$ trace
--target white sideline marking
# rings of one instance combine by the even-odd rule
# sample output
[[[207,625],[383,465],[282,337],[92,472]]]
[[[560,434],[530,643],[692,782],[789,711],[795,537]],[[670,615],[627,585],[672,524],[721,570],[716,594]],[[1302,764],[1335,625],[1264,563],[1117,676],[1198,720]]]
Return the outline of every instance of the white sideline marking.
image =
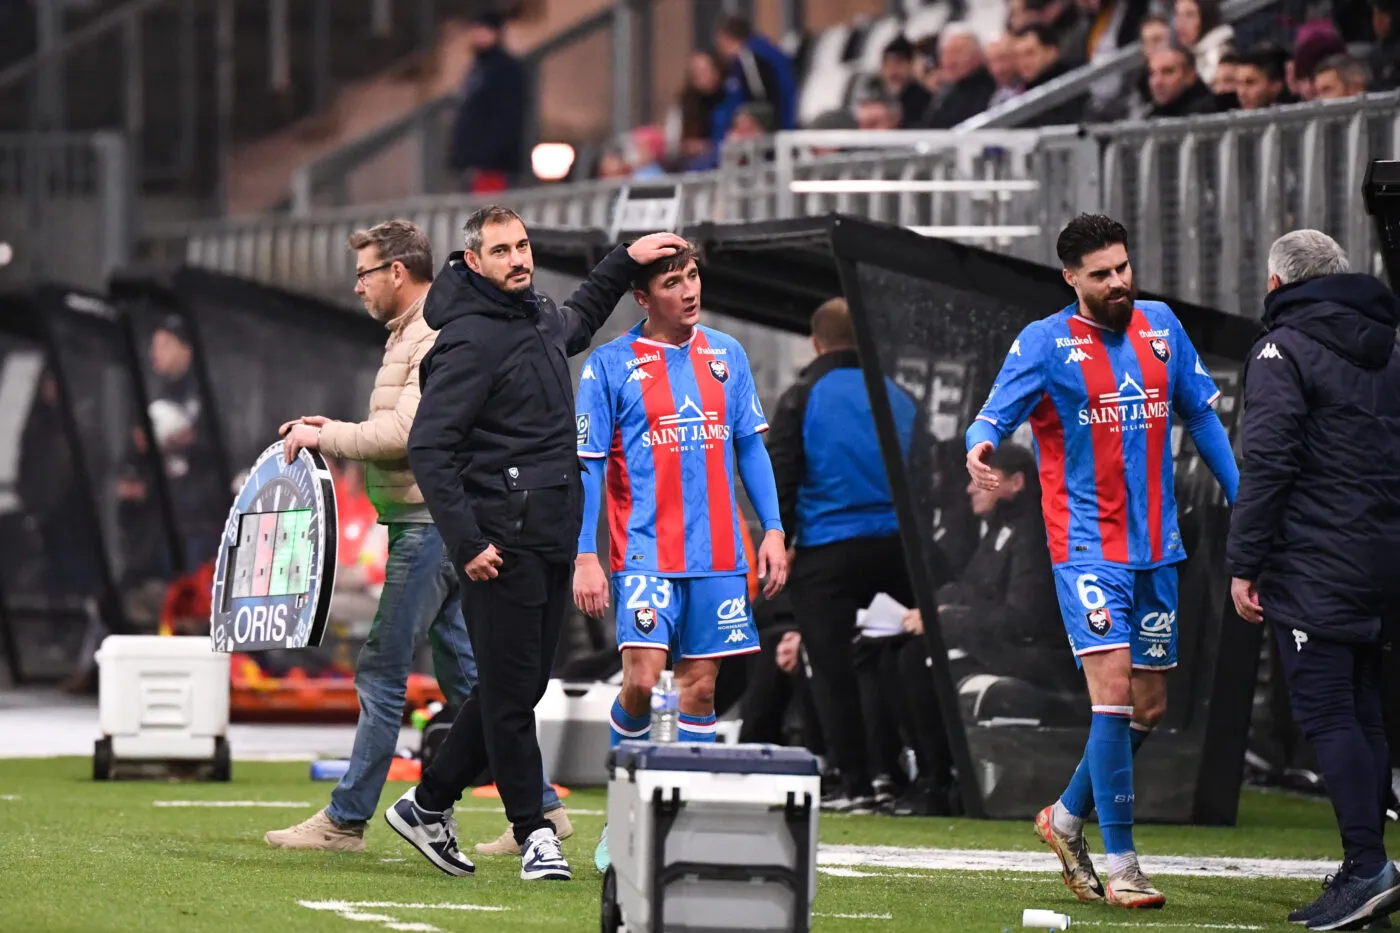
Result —
[[[887,913],[883,914],[855,914],[833,913],[814,913],[814,918],[833,919],[858,920],[879,920],[884,921],[893,919],[892,915]]]
[[[1098,926],[1144,928],[1163,927],[1175,929],[1183,928],[1194,929],[1255,931],[1266,930],[1265,926],[1224,923],[1220,924],[1167,922],[1163,923],[1153,922],[1113,921],[1074,921],[1072,926]]]
[[[821,874],[832,877],[849,878],[895,878],[929,880],[929,875],[910,872],[872,872],[846,868],[821,866],[816,869]],[[1034,877],[1013,875],[1000,875],[997,880],[1010,883],[1060,883],[1060,878],[1051,876]]]
[[[268,801],[246,800],[156,800],[152,805],[156,807],[164,807],[187,808],[193,807],[206,808],[306,808],[312,806],[311,802],[299,801]]]
[[[334,912],[343,919],[360,922],[377,923],[388,929],[408,933],[444,933],[431,923],[402,921],[391,915],[376,913],[366,913],[361,909],[440,910],[503,912],[509,908],[495,906],[443,903],[410,903],[367,901],[356,902],[336,901],[301,901],[296,902],[301,906],[313,910]]]
[[[1050,852],[915,848],[879,846],[829,845],[819,847],[817,862],[822,866],[865,867],[928,870],[957,870],[991,872],[1045,872],[1058,874],[1061,870],[1058,862]],[[1335,871],[1336,861],[1311,860],[1143,855],[1142,867],[1150,875],[1314,880]]]
[[[0,795],[0,801],[17,801],[20,799],[20,795],[7,794],[3,795]]]

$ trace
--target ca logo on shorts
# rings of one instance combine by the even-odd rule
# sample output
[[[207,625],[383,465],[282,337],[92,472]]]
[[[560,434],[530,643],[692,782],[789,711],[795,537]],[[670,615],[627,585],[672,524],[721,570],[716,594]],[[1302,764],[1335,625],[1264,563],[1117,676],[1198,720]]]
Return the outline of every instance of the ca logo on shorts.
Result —
[[[1170,634],[1176,619],[1176,612],[1155,612],[1147,614],[1143,617],[1139,627],[1142,633],[1159,634]]]
[[[1096,634],[1100,636],[1106,635],[1112,626],[1110,611],[1105,608],[1091,610],[1085,615],[1089,628]]]
[[[731,622],[745,619],[747,611],[746,604],[746,596],[724,600],[719,606],[717,612],[717,618],[720,623]]]
[[[656,614],[655,609],[649,607],[645,607],[634,610],[634,623],[637,630],[644,635],[649,635],[656,629]]]

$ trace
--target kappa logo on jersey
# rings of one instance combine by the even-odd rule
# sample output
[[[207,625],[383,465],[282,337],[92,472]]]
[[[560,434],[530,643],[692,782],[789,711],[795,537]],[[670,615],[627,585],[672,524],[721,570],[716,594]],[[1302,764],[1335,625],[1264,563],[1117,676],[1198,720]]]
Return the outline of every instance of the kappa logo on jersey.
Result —
[[[1011,355],[1022,356],[1019,338],[1013,340],[1013,342],[1009,351]]]
[[[1112,424],[1114,433],[1144,429],[1153,419],[1166,418],[1170,413],[1170,402],[1159,399],[1161,392],[1157,388],[1145,389],[1128,373],[1116,392],[1100,394],[1097,405],[1078,412],[1078,421],[1081,426]]]
[[[1281,359],[1282,355],[1278,350],[1275,344],[1271,342],[1262,347],[1256,359]]]
[[[717,618],[720,624],[747,621],[747,604],[746,597],[737,597],[722,602],[719,606],[717,612]]]
[[[723,360],[712,360],[708,363],[708,367],[711,374],[718,382],[723,383],[727,381],[729,377],[729,370],[726,364]]]
[[[656,613],[655,609],[648,607],[639,608],[634,611],[634,625],[639,632],[644,635],[649,635],[656,629]]]
[[[590,363],[585,368],[581,374],[580,381],[590,380],[594,380],[597,378]]]
[[[627,382],[639,382],[648,379],[653,379],[654,377],[644,369],[639,368],[632,371],[628,377]]]
[[[1147,634],[1162,635],[1169,635],[1176,620],[1176,611],[1168,613],[1162,612],[1147,613],[1143,618],[1140,624],[1140,631]]]
[[[1076,346],[1075,348],[1071,349],[1065,360],[1066,363],[1078,363],[1093,360],[1092,356]]]
[[[1166,339],[1162,337],[1155,337],[1151,339],[1149,344],[1154,355],[1164,364],[1170,360],[1171,354],[1170,347]]]
[[[577,445],[584,446],[589,443],[590,433],[590,414],[586,413],[576,415],[576,423]]]
[[[1089,611],[1085,616],[1089,627],[1095,634],[1102,636],[1107,634],[1112,625],[1110,612],[1106,607]]]

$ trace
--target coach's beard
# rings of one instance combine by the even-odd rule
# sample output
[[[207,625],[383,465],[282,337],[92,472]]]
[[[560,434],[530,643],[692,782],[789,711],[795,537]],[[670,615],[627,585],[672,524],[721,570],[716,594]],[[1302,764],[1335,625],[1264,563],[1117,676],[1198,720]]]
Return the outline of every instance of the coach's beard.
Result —
[[[1101,301],[1086,299],[1086,304],[1093,320],[1106,327],[1120,332],[1126,329],[1132,318],[1136,296],[1135,289],[1129,289],[1110,293]]]

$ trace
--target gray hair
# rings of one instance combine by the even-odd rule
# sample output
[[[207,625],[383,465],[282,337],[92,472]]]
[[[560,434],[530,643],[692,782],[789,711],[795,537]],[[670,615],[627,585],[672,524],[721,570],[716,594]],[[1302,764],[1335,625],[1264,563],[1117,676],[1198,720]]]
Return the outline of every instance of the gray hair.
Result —
[[[464,247],[466,251],[479,253],[482,245],[482,234],[484,227],[493,224],[499,224],[517,221],[523,222],[517,213],[505,207],[497,205],[490,205],[474,211],[468,218],[464,225]]]
[[[1336,241],[1321,231],[1310,229],[1291,231],[1277,239],[1270,248],[1267,266],[1269,275],[1278,277],[1281,284],[1289,284],[1327,275],[1346,273],[1350,268],[1346,254]]]

